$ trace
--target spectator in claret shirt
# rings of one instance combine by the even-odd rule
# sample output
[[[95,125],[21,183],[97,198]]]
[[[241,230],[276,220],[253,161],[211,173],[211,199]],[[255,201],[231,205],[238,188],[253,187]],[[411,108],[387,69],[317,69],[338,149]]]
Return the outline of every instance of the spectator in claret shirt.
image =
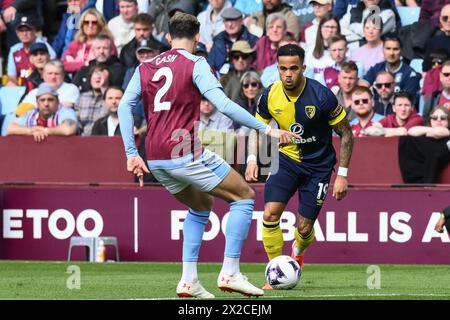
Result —
[[[355,137],[362,137],[366,136],[362,132],[362,130],[371,126],[376,122],[380,121],[384,117],[374,112],[374,104],[373,97],[372,93],[369,88],[362,86],[357,86],[352,92],[352,109],[356,116],[350,123],[353,133]]]
[[[338,76],[341,69],[343,63],[349,61],[347,57],[348,50],[347,45],[347,41],[345,37],[339,34],[330,38],[328,51],[331,58],[335,63],[331,66],[324,69],[323,75],[323,79],[319,80],[322,84],[326,85],[330,89],[338,84]],[[358,68],[358,78],[362,78],[364,74],[364,68],[362,64],[358,62],[355,62]]]
[[[424,117],[428,119],[430,112],[433,107],[437,105],[443,105],[446,109],[450,110],[450,60],[443,63],[442,68],[440,72],[440,82],[443,90],[439,90],[433,93],[434,94],[430,97],[425,98]]]
[[[20,42],[11,47],[8,56],[7,64],[8,86],[24,85],[21,83],[33,72],[33,67],[30,61],[30,49],[33,44],[37,42],[40,42],[45,44],[49,52],[52,59],[56,57],[56,54],[49,44],[44,39],[37,36],[36,22],[29,17],[23,16],[16,27],[16,32]]]
[[[419,126],[423,125],[424,121],[422,117],[414,111],[412,97],[408,92],[403,91],[395,94],[394,97],[394,103],[393,108],[394,114],[386,116],[381,121],[366,129],[362,130],[362,133],[371,136],[384,136],[388,137],[397,136],[402,136],[407,135],[409,129],[415,126]]]

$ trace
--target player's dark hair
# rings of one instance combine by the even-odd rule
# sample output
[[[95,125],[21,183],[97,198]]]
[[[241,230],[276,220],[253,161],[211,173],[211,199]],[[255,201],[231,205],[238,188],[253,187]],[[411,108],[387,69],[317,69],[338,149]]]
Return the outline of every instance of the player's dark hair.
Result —
[[[277,60],[278,60],[280,56],[298,56],[302,64],[303,64],[305,56],[305,51],[300,46],[293,44],[288,44],[279,48],[277,54]]]
[[[413,104],[413,99],[410,93],[406,91],[401,91],[394,93],[393,100],[394,105],[396,101],[399,98],[405,98],[409,100],[412,106]]]
[[[196,34],[199,33],[200,24],[196,17],[192,15],[180,12],[178,12],[170,19],[169,24],[169,33],[172,38],[175,39],[177,38],[180,39],[184,38],[191,39],[195,38]]]

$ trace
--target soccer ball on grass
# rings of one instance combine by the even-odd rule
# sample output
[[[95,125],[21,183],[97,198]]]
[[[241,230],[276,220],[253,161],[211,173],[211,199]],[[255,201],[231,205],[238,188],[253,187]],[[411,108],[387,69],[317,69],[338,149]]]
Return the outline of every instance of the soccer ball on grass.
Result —
[[[294,259],[289,256],[285,255],[281,255],[273,259],[267,264],[265,272],[266,280],[271,286],[273,289],[280,290],[286,290],[294,288],[300,280],[302,271],[298,263]]]

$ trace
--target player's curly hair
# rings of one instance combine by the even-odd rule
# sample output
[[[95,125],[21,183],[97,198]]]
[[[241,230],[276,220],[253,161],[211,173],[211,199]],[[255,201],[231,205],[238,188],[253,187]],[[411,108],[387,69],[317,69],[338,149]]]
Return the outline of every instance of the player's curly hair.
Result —
[[[169,33],[172,38],[176,38],[180,39],[184,38],[191,39],[195,38],[196,34],[199,33],[200,24],[196,17],[192,15],[180,12],[178,12],[169,20]]]
[[[288,44],[279,48],[277,54],[277,61],[280,56],[297,56],[299,57],[301,62],[303,63],[304,61],[305,55],[305,51],[299,46],[295,44]]]

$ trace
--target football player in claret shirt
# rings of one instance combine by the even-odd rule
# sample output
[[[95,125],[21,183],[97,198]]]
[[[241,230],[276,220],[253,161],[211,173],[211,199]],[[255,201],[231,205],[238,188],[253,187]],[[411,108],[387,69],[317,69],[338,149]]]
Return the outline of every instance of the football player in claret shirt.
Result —
[[[203,96],[213,103],[219,111],[245,126],[262,131],[275,138],[279,138],[280,143],[289,143],[300,136],[290,132],[274,129],[250,115],[246,110],[233,102],[225,95],[219,82],[213,74],[205,58],[193,54],[199,38],[199,22],[194,16],[182,13],[176,13],[169,22],[169,35],[172,49],[142,63],[136,70],[126,90],[119,107],[120,126],[127,156],[127,169],[142,179],[143,171],[148,172],[143,159],[139,157],[134,141],[132,109],[142,97],[148,125],[146,143],[147,163],[155,178],[178,200],[189,207],[189,212],[183,226],[183,274],[176,291],[178,296],[185,297],[214,298],[199,282],[197,272],[197,260],[204,231],[213,203],[213,195],[230,203],[230,212],[225,233],[226,241],[223,266],[216,284],[221,290],[241,293],[247,296],[262,296],[264,292],[250,283],[241,273],[239,267],[239,260],[243,243],[246,238],[252,219],[254,199],[254,192],[240,175],[229,166],[224,160],[214,153],[202,148],[195,130],[200,116],[200,101]]]
[[[333,195],[338,201],[344,198],[348,189],[347,172],[353,147],[353,135],[347,119],[344,107],[340,105],[332,92],[315,80],[304,77],[304,50],[296,45],[290,44],[279,48],[277,55],[279,72],[281,81],[277,81],[264,91],[258,104],[256,117],[268,124],[273,118],[281,129],[297,133],[301,138],[295,140],[295,144],[284,145],[279,148],[278,161],[272,160],[272,171],[265,185],[265,206],[263,220],[263,242],[265,250],[270,260],[282,254],[283,246],[283,237],[280,225],[280,218],[290,198],[298,191],[299,205],[292,255],[302,268],[305,250],[314,241],[314,223],[317,218],[326,196],[329,183],[336,160],[336,155],[332,142],[332,130],[341,136],[340,159],[338,174],[334,184]],[[257,155],[257,135],[253,133],[250,137],[249,146],[250,154],[247,160],[246,180],[255,182],[258,176]],[[271,289],[267,283],[263,289]],[[278,168],[273,167],[276,163]]]

